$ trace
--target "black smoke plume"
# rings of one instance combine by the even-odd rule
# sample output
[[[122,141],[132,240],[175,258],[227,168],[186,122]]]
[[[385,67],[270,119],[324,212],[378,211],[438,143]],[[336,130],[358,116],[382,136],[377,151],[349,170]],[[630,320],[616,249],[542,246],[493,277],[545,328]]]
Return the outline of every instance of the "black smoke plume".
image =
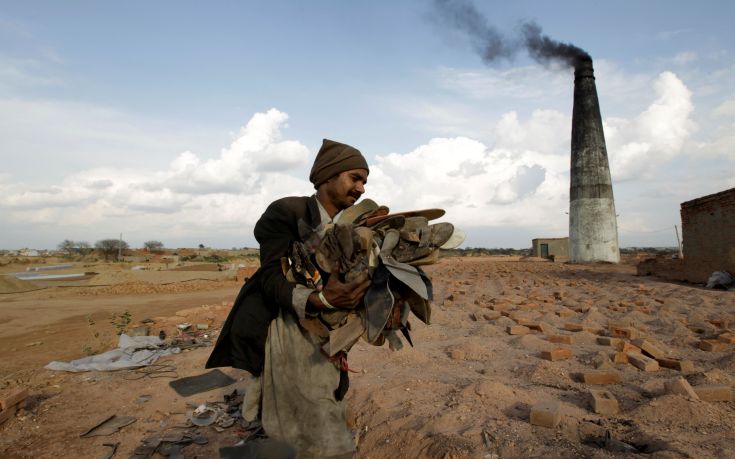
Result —
[[[511,37],[505,36],[489,23],[483,14],[479,12],[469,0],[434,0],[435,12],[435,18],[440,22],[467,34],[476,50],[480,55],[485,63],[489,65],[503,58],[510,59],[521,50],[526,50],[530,57],[545,65],[557,62],[576,68],[581,61],[591,61],[590,55],[579,47],[568,43],[558,42],[543,34],[540,26],[532,21],[521,22],[518,36]]]

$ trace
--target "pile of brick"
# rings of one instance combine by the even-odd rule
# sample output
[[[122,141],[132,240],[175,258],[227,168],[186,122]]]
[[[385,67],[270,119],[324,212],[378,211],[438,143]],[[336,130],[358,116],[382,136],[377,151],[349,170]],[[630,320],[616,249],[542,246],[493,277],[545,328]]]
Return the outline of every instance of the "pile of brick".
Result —
[[[15,415],[17,411],[23,409],[26,400],[29,394],[27,389],[15,388],[17,389],[11,389],[0,392],[0,425]]]
[[[595,369],[584,369],[575,374],[580,382],[588,386],[589,408],[599,415],[612,416],[619,413],[619,403],[611,391],[597,388],[602,385],[620,384],[624,382],[622,369],[628,364],[643,372],[652,373],[664,368],[685,374],[696,372],[694,362],[673,355],[672,351],[629,321],[608,319],[607,326],[603,327],[583,322],[564,322],[562,327],[555,327],[539,319],[543,312],[553,312],[560,319],[567,319],[590,311],[590,305],[581,305],[571,308],[559,305],[561,298],[542,300],[537,303],[525,302],[518,304],[495,299],[485,306],[490,310],[482,314],[483,319],[505,325],[506,332],[510,335],[524,335],[534,333],[541,335],[551,344],[539,353],[540,358],[553,362],[567,360],[573,356],[575,344],[591,344],[588,337],[595,337],[594,345],[605,350],[599,351],[594,362]],[[700,336],[698,348],[703,351],[720,352],[730,351],[735,342],[735,334],[726,320],[709,320],[706,327],[687,324],[685,318],[681,323]],[[733,401],[733,389],[728,385],[703,385],[691,386],[685,377],[680,376],[665,382],[665,394],[681,394],[689,399],[710,402]],[[531,424],[552,428],[556,427],[563,417],[563,406],[559,401],[551,399],[542,400],[532,407],[530,417]],[[646,314],[651,314],[643,304],[621,303],[607,307],[615,312],[629,312],[633,310]],[[589,351],[590,346],[586,345],[584,350]]]

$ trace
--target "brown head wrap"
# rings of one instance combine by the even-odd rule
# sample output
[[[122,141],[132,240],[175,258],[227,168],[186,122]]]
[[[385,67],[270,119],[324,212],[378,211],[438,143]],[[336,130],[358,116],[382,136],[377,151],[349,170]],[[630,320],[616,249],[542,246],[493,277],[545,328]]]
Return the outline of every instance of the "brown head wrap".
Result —
[[[348,145],[330,140],[324,139],[321,147],[317,155],[311,170],[309,178],[316,188],[334,176],[346,171],[354,169],[364,169],[369,171],[367,162],[360,151]]]

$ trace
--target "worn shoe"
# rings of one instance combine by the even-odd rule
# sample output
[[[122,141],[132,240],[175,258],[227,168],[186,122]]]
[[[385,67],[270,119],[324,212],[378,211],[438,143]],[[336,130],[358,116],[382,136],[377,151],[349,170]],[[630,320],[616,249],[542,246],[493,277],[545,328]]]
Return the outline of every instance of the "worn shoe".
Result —
[[[352,224],[363,218],[364,216],[372,213],[379,208],[378,204],[374,201],[370,199],[363,199],[358,203],[342,211],[336,223],[341,224]]]

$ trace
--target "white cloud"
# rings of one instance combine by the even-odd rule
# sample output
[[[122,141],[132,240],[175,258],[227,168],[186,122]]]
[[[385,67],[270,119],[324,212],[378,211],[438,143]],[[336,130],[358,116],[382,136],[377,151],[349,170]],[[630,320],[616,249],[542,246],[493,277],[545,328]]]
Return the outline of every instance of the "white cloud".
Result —
[[[694,109],[691,93],[684,83],[672,72],[662,72],[653,83],[656,99],[639,115],[633,119],[609,118],[605,123],[606,138],[612,173],[615,180],[628,180],[646,175],[683,152],[683,147],[697,127],[690,117]]]
[[[561,224],[560,209],[565,208],[564,195],[568,196],[568,181],[563,181],[564,167],[557,157],[532,151],[513,151],[501,148],[490,149],[480,142],[464,137],[436,138],[406,154],[394,153],[377,157],[371,168],[369,195],[379,202],[388,202],[393,210],[440,207],[447,211],[447,219],[461,226],[476,226],[497,227],[509,224],[518,225],[532,225],[545,215]],[[545,208],[538,207],[543,200]]]
[[[717,106],[712,110],[712,115],[715,117],[735,117],[735,98],[726,100]]]
[[[236,241],[236,246],[253,245],[252,227],[268,204],[280,196],[310,194],[313,190],[304,173],[313,154],[297,140],[283,138],[289,115],[276,109],[254,115],[219,154],[209,157],[189,148],[176,155],[174,149],[158,167],[88,167],[67,175],[59,183],[41,188],[25,185],[7,173],[0,177],[0,209],[13,232],[52,233],[58,241],[65,238],[95,240],[123,233],[132,244],[153,238],[190,244],[211,241]],[[487,136],[493,140],[485,142],[463,135],[436,137],[410,151],[379,154],[370,160],[371,172],[366,196],[397,210],[440,207],[447,211],[446,219],[468,231],[468,244],[494,245],[491,234],[504,234],[503,245],[526,246],[526,241],[508,242],[514,237],[565,236],[567,229],[570,115],[553,109],[535,109],[525,115],[510,110],[485,123]],[[705,153],[735,143],[728,130],[704,141],[694,141],[693,102],[690,90],[675,73],[663,72],[650,82],[653,92],[634,116],[604,118],[606,134],[622,229],[631,243],[635,244],[636,233],[665,226],[651,223],[670,218],[676,223],[676,209],[683,192],[674,195],[666,190],[666,174],[672,173],[693,189],[707,180],[688,177],[673,159],[692,162]],[[730,116],[730,99],[713,111],[713,118]],[[717,186],[727,185],[732,179],[719,176]]]
[[[677,54],[673,60],[675,64],[681,65],[685,65],[695,61],[698,59],[698,55],[694,52],[689,51],[685,51]]]
[[[125,229],[127,233],[162,231],[174,226],[180,234],[193,234],[210,230],[242,231],[242,225],[253,225],[267,204],[285,192],[296,194],[309,194],[312,188],[307,180],[290,176],[289,170],[305,165],[310,155],[308,149],[297,141],[281,140],[281,133],[289,116],[275,109],[253,115],[228,148],[223,149],[217,158],[203,159],[189,151],[179,154],[166,169],[158,170],[95,168],[68,175],[60,185],[42,190],[28,189],[21,184],[1,183],[0,208],[4,208],[10,224],[50,224],[87,233],[93,224],[94,231],[112,233]],[[246,240],[252,231],[245,231]]]

